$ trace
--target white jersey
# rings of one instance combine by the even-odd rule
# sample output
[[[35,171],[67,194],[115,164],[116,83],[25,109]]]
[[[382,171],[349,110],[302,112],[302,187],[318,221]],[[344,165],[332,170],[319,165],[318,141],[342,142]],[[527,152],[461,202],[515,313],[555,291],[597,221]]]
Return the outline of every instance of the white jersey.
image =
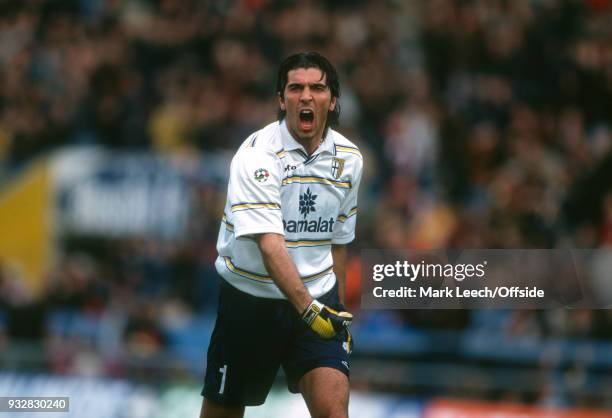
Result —
[[[236,288],[258,297],[281,299],[285,298],[266,270],[257,244],[250,234],[275,233],[284,235],[288,252],[311,295],[316,298],[328,292],[336,282],[330,245],[348,243],[354,240],[357,208],[357,195],[363,167],[362,157],[357,147],[338,132],[329,129],[326,138],[312,155],[308,156],[303,147],[290,134],[284,122],[274,122],[248,137],[236,153],[231,163],[227,200],[217,242],[218,257],[215,266],[220,275]]]

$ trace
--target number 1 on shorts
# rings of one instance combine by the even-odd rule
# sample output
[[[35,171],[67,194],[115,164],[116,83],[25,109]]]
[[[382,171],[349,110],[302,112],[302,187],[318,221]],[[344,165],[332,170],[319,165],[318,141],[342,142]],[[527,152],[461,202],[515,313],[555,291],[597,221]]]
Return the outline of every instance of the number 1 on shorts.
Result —
[[[227,364],[220,368],[219,371],[222,375],[222,378],[220,387],[219,394],[223,394],[225,385],[227,370]]]

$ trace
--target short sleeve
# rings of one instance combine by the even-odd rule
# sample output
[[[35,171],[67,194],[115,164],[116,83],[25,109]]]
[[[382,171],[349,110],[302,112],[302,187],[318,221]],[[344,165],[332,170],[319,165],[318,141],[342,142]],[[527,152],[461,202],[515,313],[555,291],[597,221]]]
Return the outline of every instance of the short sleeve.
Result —
[[[236,155],[232,161],[230,169],[230,175],[228,191],[228,198],[234,230],[235,237],[253,234],[270,232],[284,235],[282,219],[280,191],[281,179],[281,172],[278,159],[274,154],[258,148],[243,148]]]
[[[336,225],[333,232],[332,241],[333,244],[346,244],[354,240],[357,214],[357,209],[358,191],[362,175],[363,164],[361,158],[356,158],[353,163],[356,164],[354,177],[351,183],[351,189],[342,202],[340,207]]]

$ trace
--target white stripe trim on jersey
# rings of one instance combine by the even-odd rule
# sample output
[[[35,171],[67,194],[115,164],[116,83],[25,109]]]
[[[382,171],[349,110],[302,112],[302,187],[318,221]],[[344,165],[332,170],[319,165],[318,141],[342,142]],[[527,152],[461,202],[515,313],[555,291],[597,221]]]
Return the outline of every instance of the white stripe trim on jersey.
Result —
[[[344,222],[349,218],[357,213],[357,207],[352,207],[347,214],[339,214],[337,220],[340,222]]]
[[[312,240],[298,239],[296,240],[285,240],[286,247],[291,248],[309,247],[322,246],[331,245],[332,243],[331,239],[327,240]]]
[[[222,219],[222,224],[223,222],[226,226],[226,229],[230,232],[234,233],[234,225],[227,220],[227,217],[225,213],[224,212]]]
[[[261,283],[274,284],[272,277],[253,272],[248,271],[240,268],[234,265],[230,257],[223,256],[226,268],[233,273],[245,278],[256,281]],[[329,266],[329,267],[322,271],[309,276],[301,277],[302,282],[307,283],[318,279],[324,277],[329,274],[333,272],[333,265]]]
[[[311,240],[303,239],[289,240],[285,239],[286,247],[291,248],[310,247],[331,245],[333,241],[329,240]],[[230,233],[234,233],[234,225],[227,220],[227,216],[224,214],[222,219],[222,223],[224,223],[227,229]]]
[[[295,183],[302,184],[321,184],[331,186],[333,186],[344,189],[351,189],[352,187],[351,182],[346,182],[338,181],[321,177],[313,176],[291,176],[283,179],[281,184],[284,186]]]
[[[276,210],[280,210],[280,206],[278,203],[270,202],[241,202],[231,206],[231,211],[234,212],[246,210],[265,209]]]
[[[338,152],[343,152],[350,153],[356,155],[362,159],[363,159],[362,155],[358,148],[347,146],[346,146],[335,144],[335,151],[334,156]]]

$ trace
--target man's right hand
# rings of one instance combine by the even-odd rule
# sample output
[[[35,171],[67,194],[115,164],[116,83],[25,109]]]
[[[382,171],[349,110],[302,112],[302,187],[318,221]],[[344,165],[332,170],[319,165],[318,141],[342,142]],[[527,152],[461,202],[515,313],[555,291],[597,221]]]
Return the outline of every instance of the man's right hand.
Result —
[[[302,319],[312,330],[325,339],[332,339],[336,334],[344,329],[348,330],[349,327],[353,318],[352,314],[345,311],[339,312],[315,300],[314,299],[302,314]]]

